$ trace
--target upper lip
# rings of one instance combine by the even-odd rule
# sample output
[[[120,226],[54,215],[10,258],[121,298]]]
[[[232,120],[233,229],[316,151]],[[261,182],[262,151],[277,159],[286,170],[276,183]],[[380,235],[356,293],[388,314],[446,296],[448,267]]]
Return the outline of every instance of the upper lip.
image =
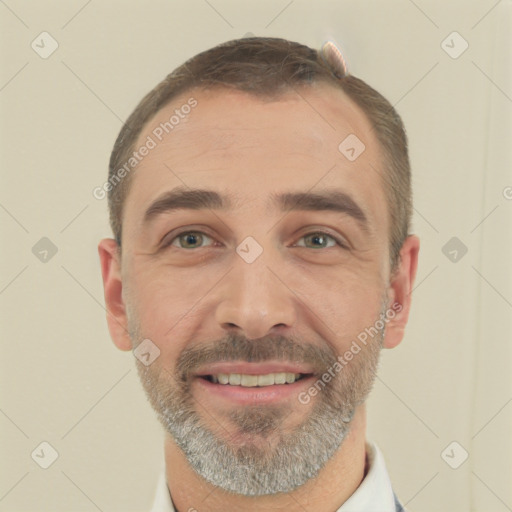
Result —
[[[203,376],[223,374],[234,374],[263,375],[273,373],[279,373],[283,372],[308,374],[313,373],[313,369],[308,365],[289,362],[277,361],[272,362],[253,363],[249,362],[220,362],[201,367],[195,374],[197,376]]]

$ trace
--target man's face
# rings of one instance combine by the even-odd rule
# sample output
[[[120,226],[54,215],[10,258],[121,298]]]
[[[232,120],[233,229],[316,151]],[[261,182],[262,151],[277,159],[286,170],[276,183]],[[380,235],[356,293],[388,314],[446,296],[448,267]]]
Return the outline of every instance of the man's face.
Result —
[[[367,118],[338,90],[322,84],[269,102],[237,91],[189,91],[156,114],[140,135],[138,148],[155,129],[193,96],[198,104],[142,161],[135,172],[125,206],[123,224],[122,284],[129,331],[134,347],[148,338],[161,352],[149,367],[136,360],[143,386],[164,427],[182,449],[195,470],[216,485],[235,492],[254,495],[289,491],[316,475],[341,444],[348,431],[355,408],[364,401],[372,385],[380,351],[385,335],[383,328],[338,372],[332,367],[364,330],[372,327],[385,314],[388,296],[388,211],[382,185],[383,159]],[[210,190],[230,201],[227,209],[215,208],[167,210],[161,206],[146,216],[149,207],[176,188]],[[348,205],[340,195],[336,202],[350,206],[341,211],[271,201],[281,194],[327,194],[335,192],[349,195],[354,204]],[[365,144],[365,151],[352,162],[337,147],[352,133]],[[314,394],[308,391],[330,367],[335,376]],[[293,383],[282,383],[284,373],[306,375]],[[229,374],[230,384],[214,382],[221,374]],[[256,375],[266,375],[255,388]]]

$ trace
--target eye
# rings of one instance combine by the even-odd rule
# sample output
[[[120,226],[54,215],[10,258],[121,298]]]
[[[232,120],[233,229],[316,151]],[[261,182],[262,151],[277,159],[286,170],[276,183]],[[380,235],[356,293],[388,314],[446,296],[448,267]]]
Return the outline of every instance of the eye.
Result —
[[[328,248],[338,245],[343,248],[347,248],[347,246],[336,238],[324,232],[319,231],[317,232],[313,232],[302,236],[301,239],[307,240],[309,239],[315,246],[311,248],[317,249]],[[332,245],[327,246],[328,239],[334,242]],[[308,247],[305,245],[297,245],[300,247]]]
[[[163,247],[176,246],[175,241],[179,244],[177,247],[186,250],[198,248],[205,238],[210,240],[210,237],[203,233],[199,231],[186,231],[177,235],[172,239],[170,241],[163,244]],[[191,244],[195,247],[190,247]]]

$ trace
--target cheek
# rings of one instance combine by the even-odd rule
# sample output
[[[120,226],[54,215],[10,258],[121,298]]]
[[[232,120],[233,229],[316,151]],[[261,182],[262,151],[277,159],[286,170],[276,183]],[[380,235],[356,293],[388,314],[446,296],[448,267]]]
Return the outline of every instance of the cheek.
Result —
[[[297,291],[307,310],[311,311],[310,321],[315,322],[319,327],[323,324],[321,331],[326,339],[333,339],[338,353],[346,348],[358,334],[374,324],[380,315],[384,290],[379,280],[368,271],[366,276],[345,270],[327,273],[309,270],[300,273],[300,277],[291,288]]]
[[[201,295],[201,291],[192,283],[180,277],[181,273],[167,269],[151,270],[147,267],[143,270],[134,272],[131,289],[131,300],[137,313],[142,336],[150,339],[157,345],[167,361],[175,360],[187,342],[190,337],[187,333],[193,329],[191,322],[194,317],[195,304]]]
[[[379,318],[381,305],[380,294],[374,293],[371,295],[365,295],[345,297],[335,296],[325,296],[319,307],[315,308],[323,322],[329,329],[327,334],[331,337],[335,336],[336,344],[336,351],[339,352],[346,349],[357,336],[366,329],[374,325]]]

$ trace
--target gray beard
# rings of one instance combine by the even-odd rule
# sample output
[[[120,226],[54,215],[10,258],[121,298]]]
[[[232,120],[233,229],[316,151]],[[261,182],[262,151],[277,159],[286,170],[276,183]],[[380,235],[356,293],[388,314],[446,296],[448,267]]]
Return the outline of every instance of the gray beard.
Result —
[[[290,433],[284,432],[281,426],[286,417],[302,403],[298,402],[254,406],[234,407],[228,415],[231,431],[234,424],[238,441],[243,434],[244,443],[231,443],[223,426],[217,420],[218,436],[203,420],[198,412],[204,412],[205,408],[195,400],[190,392],[190,383],[186,371],[196,369],[203,361],[234,360],[265,361],[271,358],[305,362],[321,361],[323,369],[332,368],[338,356],[331,351],[311,346],[303,347],[282,337],[266,338],[250,343],[244,338],[229,337],[213,349],[202,359],[197,355],[202,349],[184,350],[176,366],[178,370],[174,375],[160,366],[158,359],[147,367],[136,359],[137,370],[147,396],[165,431],[171,435],[196,473],[215,486],[229,492],[246,496],[259,496],[290,492],[315,477],[341,446],[350,430],[352,418],[357,407],[365,401],[374,383],[385,332],[385,326],[313,397],[313,407],[307,418]],[[137,326],[133,331],[132,340],[140,339]],[[384,303],[381,315],[386,311]]]

